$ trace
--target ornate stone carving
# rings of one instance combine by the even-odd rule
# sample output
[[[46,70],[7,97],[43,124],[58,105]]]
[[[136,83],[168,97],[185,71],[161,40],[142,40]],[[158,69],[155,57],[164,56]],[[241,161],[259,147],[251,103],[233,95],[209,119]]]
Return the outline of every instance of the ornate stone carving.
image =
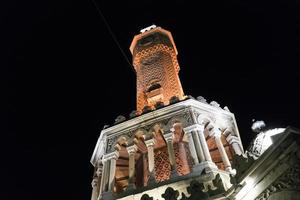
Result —
[[[291,167],[283,174],[271,185],[262,193],[254,200],[266,200],[274,193],[286,190],[293,191],[300,191],[300,168],[298,167]]]
[[[91,185],[92,185],[93,188],[97,187],[98,183],[98,178],[96,176],[92,181]]]
[[[157,109],[164,107],[164,103],[160,101],[158,102],[156,102],[155,107]]]
[[[169,104],[173,104],[176,103],[180,101],[178,97],[176,96],[172,96],[169,101],[171,103]]]
[[[137,116],[137,114],[136,110],[134,110],[129,114],[129,118],[133,118]]]
[[[117,140],[117,136],[113,137],[107,139],[107,144],[106,153],[107,153],[111,152],[114,148],[114,146]]]
[[[204,97],[200,96],[199,97],[198,95],[197,100],[203,103],[207,103],[206,99]]]
[[[124,116],[120,115],[115,119],[115,120],[114,124],[118,124],[124,121],[126,121],[126,118]]]
[[[188,95],[188,98],[191,99],[195,99],[192,95]]]
[[[150,106],[147,106],[147,105],[143,107],[142,112],[144,114],[149,112],[152,111]]]
[[[211,101],[210,104],[211,105],[215,107],[220,108],[220,104],[215,101]]]
[[[182,127],[187,127],[193,125],[195,123],[192,117],[192,115],[189,111],[185,111],[185,112],[180,113],[176,115],[171,118],[170,117],[166,126],[165,125],[165,130],[163,130],[168,132],[171,128],[173,128],[174,123],[181,123],[182,125]]]
[[[178,191],[173,189],[174,188],[168,187],[165,191],[165,193],[161,195],[165,200],[177,200],[178,195],[179,197],[179,193]]]
[[[230,112],[229,108],[226,106],[225,105],[223,109],[229,112]]]
[[[143,194],[140,200],[153,200],[153,197],[151,197],[147,194]]]
[[[203,192],[203,184],[202,184],[195,180],[193,180],[190,184],[190,185],[191,186],[187,187],[187,191],[190,195],[191,196],[187,198],[185,197],[185,198],[189,200],[207,200],[209,196],[208,195],[207,193]],[[184,197],[182,198],[183,200],[184,198]]]

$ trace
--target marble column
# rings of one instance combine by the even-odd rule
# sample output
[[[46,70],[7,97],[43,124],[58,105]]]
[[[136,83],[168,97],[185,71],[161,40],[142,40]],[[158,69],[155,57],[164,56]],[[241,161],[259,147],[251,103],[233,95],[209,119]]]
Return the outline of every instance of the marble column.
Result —
[[[137,149],[138,149],[136,145],[134,143],[134,145],[127,147],[127,149],[129,156],[129,181],[127,189],[134,189],[136,188],[135,183],[135,155],[137,151]]]
[[[166,141],[167,145],[168,152],[170,164],[171,164],[171,176],[177,174],[176,167],[176,162],[174,150],[173,143],[173,132],[171,132],[163,135]]]
[[[155,165],[154,160],[154,150],[155,140],[153,139],[148,139],[150,140],[146,140],[145,143],[147,147],[148,153],[148,165],[149,173],[150,177],[148,182],[155,182],[155,178],[154,163]]]
[[[228,158],[228,156],[226,152],[222,142],[221,139],[221,131],[216,127],[214,127],[213,131],[213,135],[215,139],[216,144],[221,155],[222,160],[225,166],[225,170],[227,171],[231,171],[231,164]]]

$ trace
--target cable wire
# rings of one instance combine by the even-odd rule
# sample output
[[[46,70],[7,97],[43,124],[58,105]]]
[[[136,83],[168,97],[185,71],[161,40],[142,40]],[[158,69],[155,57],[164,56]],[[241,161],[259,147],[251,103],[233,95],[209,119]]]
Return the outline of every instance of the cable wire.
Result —
[[[97,4],[95,0],[91,0],[94,5],[96,8],[105,25],[108,30],[109,33],[113,39],[117,46],[121,52],[121,53],[129,65],[132,71],[133,70],[135,72],[134,68],[130,62],[122,48],[119,43],[116,37],[108,23],[102,12]]]

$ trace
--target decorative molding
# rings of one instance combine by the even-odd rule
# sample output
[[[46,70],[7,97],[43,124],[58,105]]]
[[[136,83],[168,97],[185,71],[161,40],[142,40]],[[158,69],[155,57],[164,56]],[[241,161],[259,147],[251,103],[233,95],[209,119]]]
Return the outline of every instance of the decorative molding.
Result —
[[[204,187],[203,189],[203,184],[202,184],[195,180],[193,180],[192,182],[191,180],[190,186],[187,187],[187,191],[190,195],[191,196],[187,197],[183,194],[182,196],[183,196],[182,200],[186,199],[187,200],[207,200],[209,196],[208,193],[204,192],[203,191]]]
[[[292,167],[290,168],[286,171],[272,184],[258,196],[255,200],[267,200],[272,194],[283,191],[300,191],[300,168],[299,166],[297,167]]]
[[[143,194],[140,200],[153,200],[153,197],[151,197],[147,194]]]
[[[116,159],[114,160],[118,159],[119,155],[119,152],[117,151],[115,151],[104,155],[103,157],[103,161],[111,160],[112,159]]]

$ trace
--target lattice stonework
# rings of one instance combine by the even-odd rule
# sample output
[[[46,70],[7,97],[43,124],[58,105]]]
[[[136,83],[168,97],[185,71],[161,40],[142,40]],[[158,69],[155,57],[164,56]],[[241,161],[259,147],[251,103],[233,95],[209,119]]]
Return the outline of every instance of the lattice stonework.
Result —
[[[192,168],[192,159],[190,155],[190,153],[188,149],[188,144],[183,142],[179,142],[181,143],[175,143],[174,146],[174,150],[176,161],[177,171],[178,175],[185,175],[190,173]],[[169,179],[171,172],[171,167],[167,150],[167,147],[165,147],[155,151],[155,177],[158,183],[159,182],[164,181]]]
[[[174,41],[171,35],[165,35],[161,28],[156,30],[152,31],[152,33],[142,34],[138,35],[140,38],[135,45],[134,49],[133,58],[133,64],[135,68],[137,77],[137,111],[141,114],[143,107],[148,106],[153,107],[156,102],[160,101],[167,105],[171,97],[176,96],[182,99],[184,95],[182,88],[181,83],[178,76],[179,69],[179,65],[177,59],[177,53],[175,49],[175,44],[172,45],[170,41]],[[153,41],[146,45],[141,46],[139,42],[144,39],[152,35],[154,37]],[[161,88],[149,95],[149,89],[153,83],[160,84]]]
[[[155,152],[155,178],[157,182],[161,182],[165,180],[168,180],[170,176],[171,172],[171,166],[169,160],[167,149],[165,146],[164,148],[160,149]]]
[[[177,171],[178,175],[185,175],[190,173],[190,170],[192,166],[190,154],[188,148],[188,144],[180,142],[181,143],[178,143],[174,144],[174,149],[176,161]]]

